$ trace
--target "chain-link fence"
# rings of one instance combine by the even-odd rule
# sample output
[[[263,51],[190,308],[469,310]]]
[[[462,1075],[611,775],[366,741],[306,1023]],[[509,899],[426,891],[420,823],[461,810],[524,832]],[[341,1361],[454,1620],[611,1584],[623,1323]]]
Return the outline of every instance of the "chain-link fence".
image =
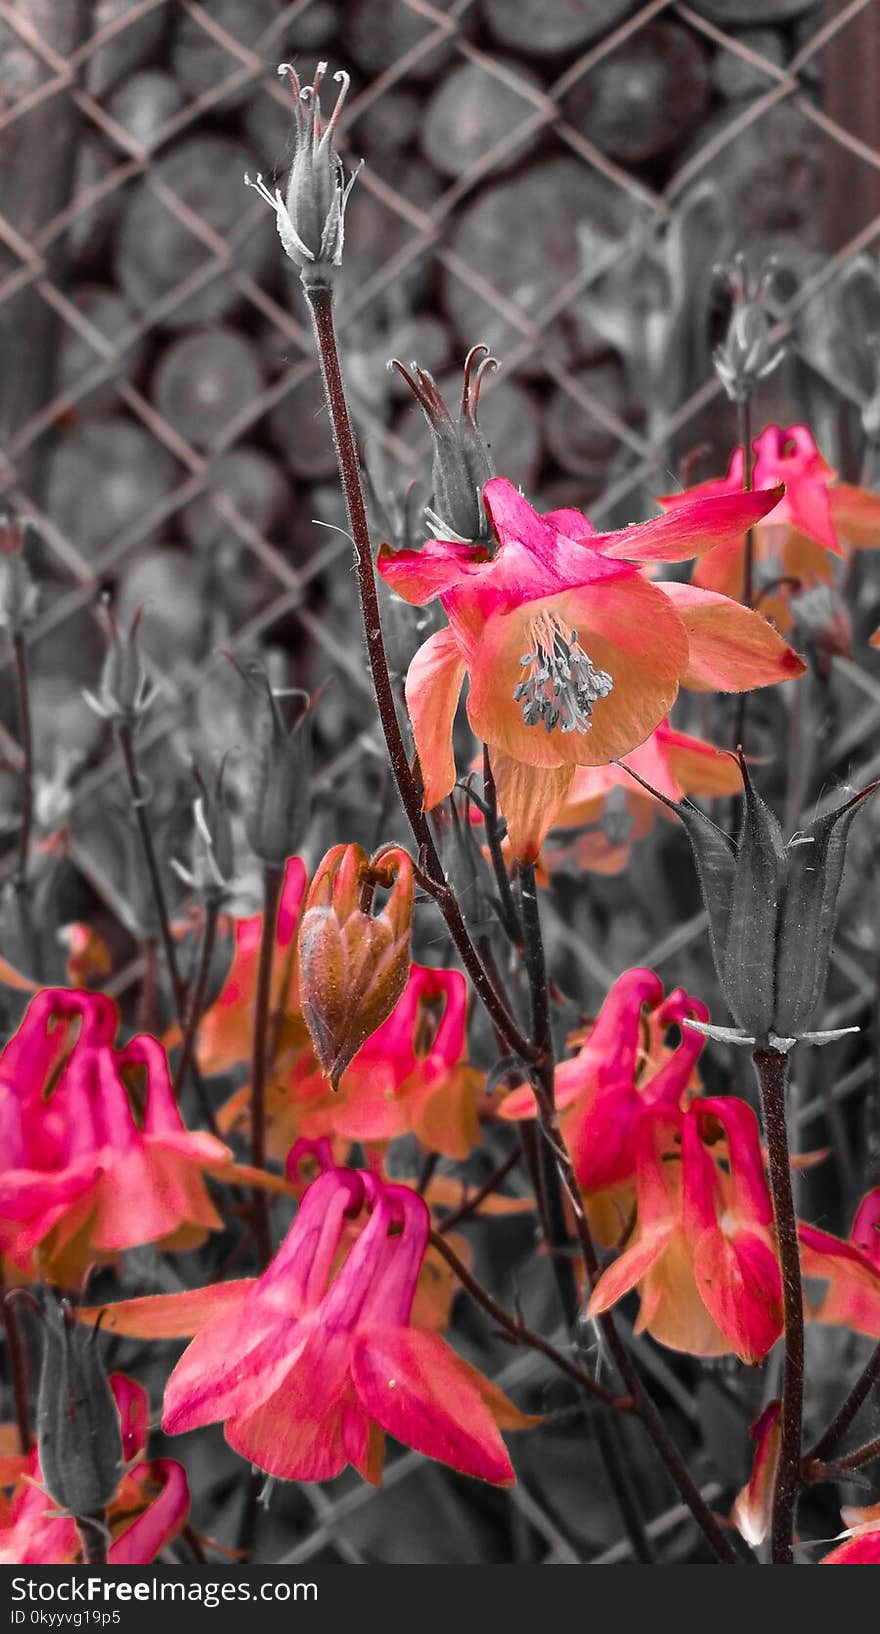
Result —
[[[95,811],[119,780],[118,762],[79,688],[93,685],[101,659],[99,593],[111,590],[123,617],[147,603],[147,644],[162,692],[141,738],[145,752],[207,737],[223,750],[228,666],[219,651],[271,647],[288,682],[311,685],[342,670],[345,686],[327,693],[320,786],[344,792],[350,774],[381,803],[367,678],[352,620],[354,595],[329,433],[302,296],[281,255],[270,211],[242,185],[245,170],[282,178],[291,153],[289,91],[274,70],[286,58],[309,78],[319,57],[353,72],[342,124],[345,156],[368,160],[350,204],[340,323],[359,436],[377,487],[401,493],[425,473],[425,426],[385,359],[413,356],[447,382],[472,343],[486,340],[504,365],[484,390],[483,416],[499,468],[547,504],[584,503],[595,520],[631,521],[704,442],[720,464],[736,435],[711,366],[713,262],[737,248],[779,258],[779,332],[790,337],[793,378],[844,460],[858,461],[858,408],[870,391],[815,334],[843,323],[834,301],[850,266],[880,238],[880,14],[875,0],[821,6],[816,0],[451,0],[213,0],[0,0],[2,207],[0,214],[0,482],[9,506],[32,519],[43,606],[31,633],[38,814],[48,834],[62,813],[78,874],[117,913],[120,893],[88,838]],[[626,962],[700,970],[704,918],[635,904],[637,887],[598,883],[581,919],[551,908],[556,949],[574,952],[600,994]],[[395,1558],[389,1538],[409,1507],[400,1495],[418,1467],[424,1526],[442,1535],[452,1502],[449,1479],[406,1455],[393,1464],[384,1488],[298,1494],[298,1544],[287,1560]],[[594,1515],[585,1527],[558,1512],[545,1480],[526,1474],[513,1494],[520,1558],[562,1563],[615,1545]],[[860,782],[877,771],[880,687],[869,669],[844,667],[840,754]],[[0,816],[13,857],[21,751],[8,658],[1,714]],[[859,946],[841,944],[828,1026],[864,1018],[874,983]],[[800,1083],[803,1129],[860,1093],[875,1071],[865,1054],[844,1059],[832,1105],[819,1080]],[[697,1412],[688,1390],[655,1352],[662,1387],[685,1421]],[[494,1504],[488,1505],[473,1558],[493,1558]],[[135,941],[113,987],[123,993],[141,968]],[[536,1366],[519,1356],[500,1374],[503,1384],[526,1380]],[[661,1507],[651,1529],[665,1535],[682,1517]],[[437,1558],[472,1558],[459,1534]]]

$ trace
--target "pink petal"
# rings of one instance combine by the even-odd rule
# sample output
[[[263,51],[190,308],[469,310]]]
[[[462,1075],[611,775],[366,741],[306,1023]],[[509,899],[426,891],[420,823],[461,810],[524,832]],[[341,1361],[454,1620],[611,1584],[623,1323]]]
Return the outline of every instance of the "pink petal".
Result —
[[[471,545],[450,541],[428,540],[420,551],[410,550],[391,551],[385,544],[378,551],[377,566],[380,576],[399,597],[412,604],[423,605],[443,594],[472,574],[484,569],[489,560],[486,552]]]
[[[108,1563],[115,1566],[146,1564],[154,1560],[161,1550],[183,1530],[189,1520],[190,1498],[186,1470],[177,1461],[162,1459],[145,1465],[129,1477],[148,1490],[154,1484],[160,1484],[160,1491],[125,1531],[118,1535],[108,1551]]]
[[[689,645],[689,661],[681,683],[694,690],[743,691],[796,678],[804,672],[805,664],[763,617],[724,596],[689,585],[665,582],[660,587],[673,603],[685,624]]]
[[[373,1326],[357,1336],[352,1363],[352,1376],[357,1393],[368,1415],[403,1444],[464,1473],[506,1487],[516,1479],[495,1421],[484,1400],[483,1385],[488,1383],[434,1334],[415,1329]]]
[[[781,1274],[775,1255],[765,1240],[748,1231],[736,1231],[729,1237],[717,1227],[703,1233],[694,1248],[694,1272],[697,1285],[706,1307],[738,1356],[746,1363],[755,1364],[764,1358],[783,1332]]]
[[[716,547],[737,540],[778,504],[782,494],[781,486],[767,490],[724,492],[713,497],[690,499],[684,497],[660,517],[608,534],[597,534],[590,541],[592,548],[610,557],[644,562],[655,561],[683,561],[699,556]]]
[[[406,678],[405,691],[424,787],[424,809],[429,810],[447,796],[455,785],[456,771],[452,737],[453,725],[465,672],[465,663],[457,640],[451,628],[447,627],[430,636],[412,658]]]

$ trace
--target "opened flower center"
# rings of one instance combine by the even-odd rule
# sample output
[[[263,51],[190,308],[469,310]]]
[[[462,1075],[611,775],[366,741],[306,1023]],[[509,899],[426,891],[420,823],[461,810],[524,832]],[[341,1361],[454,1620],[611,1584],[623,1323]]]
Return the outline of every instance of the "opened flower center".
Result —
[[[589,656],[579,644],[576,632],[558,614],[544,611],[528,626],[532,648],[521,657],[520,664],[529,672],[515,689],[513,696],[522,706],[522,718],[526,726],[537,726],[542,723],[549,734],[558,726],[563,733],[576,731],[582,734],[589,731],[594,702],[611,694],[613,687],[612,676],[594,666]]]

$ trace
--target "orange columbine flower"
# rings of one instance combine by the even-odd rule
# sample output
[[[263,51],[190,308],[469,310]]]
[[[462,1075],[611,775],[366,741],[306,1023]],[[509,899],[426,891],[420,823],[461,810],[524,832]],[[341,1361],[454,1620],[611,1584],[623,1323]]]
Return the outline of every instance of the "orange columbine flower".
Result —
[[[758,522],[754,529],[755,599],[760,598],[760,610],[781,629],[790,630],[792,621],[789,605],[791,595],[833,581],[833,558],[843,556],[846,549],[880,547],[880,494],[836,480],[836,472],[820,454],[809,426],[801,424],[783,428],[771,423],[754,441],[753,483],[757,489],[785,483],[784,496]],[[745,535],[719,543],[702,556],[693,573],[693,585],[738,599],[743,597]],[[662,495],[657,501],[673,515],[678,507],[740,491],[744,481],[744,452],[741,446],[734,451],[726,475],[695,486],[679,494]]]
[[[556,1070],[556,1100],[564,1138],[597,1235],[608,1244],[619,1239],[623,1222],[631,1211],[638,1160],[639,1129],[643,1121],[677,1115],[688,1095],[700,1089],[694,1068],[706,1040],[695,1030],[681,1026],[685,1019],[708,1020],[708,1011],[701,1001],[678,988],[664,998],[662,982],[652,970],[637,967],[624,972],[606,996],[597,1019],[576,1055],[560,1062]],[[500,1117],[514,1122],[536,1117],[535,1093],[526,1086],[513,1091],[498,1108]],[[677,1045],[670,1049],[664,1040],[673,1027],[681,1030]]]
[[[765,1176],[756,1114],[746,1103],[733,1097],[696,1100],[684,1115],[641,1120],[636,1137],[638,1219],[631,1242],[597,1281],[587,1312],[598,1316],[634,1288],[639,1288],[642,1303],[636,1327],[671,1348],[707,1357],[734,1351],[744,1362],[759,1363],[782,1333],[782,1287],[772,1226],[772,1207]]]
[[[665,719],[641,745],[619,761],[602,767],[580,767],[576,769],[567,797],[554,822],[555,834],[540,856],[544,869],[551,874],[571,860],[581,869],[612,875],[625,868],[632,843],[648,834],[657,815],[666,816],[666,809],[628,774],[629,767],[667,799],[679,801],[686,796],[708,797],[741,793],[742,779],[735,757],[704,740],[677,731]],[[569,835],[566,830],[581,830]]]
[[[536,831],[546,831],[568,794],[577,766],[599,766],[636,749],[667,714],[682,684],[702,689],[744,690],[800,675],[804,664],[759,616],[712,592],[672,582],[651,583],[637,564],[690,559],[719,543],[735,541],[778,502],[778,491],[728,494],[683,505],[668,514],[615,533],[598,535],[580,512],[565,509],[540,517],[506,478],[487,482],[482,499],[498,543],[495,552],[459,541],[430,540],[421,551],[381,549],[378,570],[395,593],[418,606],[439,597],[450,623],[423,643],[408,669],[406,692],[428,809],[450,794],[456,779],[451,730],[464,678],[469,677],[468,715],[474,731],[489,746],[499,797],[516,853],[525,861],[537,857]]]

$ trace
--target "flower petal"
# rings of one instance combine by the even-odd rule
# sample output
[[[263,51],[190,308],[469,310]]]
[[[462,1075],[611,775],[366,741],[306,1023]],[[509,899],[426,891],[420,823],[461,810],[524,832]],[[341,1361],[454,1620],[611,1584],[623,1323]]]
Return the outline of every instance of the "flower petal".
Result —
[[[100,1316],[102,1328],[120,1336],[153,1339],[189,1338],[214,1319],[239,1309],[257,1279],[248,1278],[165,1295],[145,1296],[100,1306],[74,1308],[74,1314],[79,1321],[91,1326]]]
[[[409,1328],[374,1325],[357,1336],[352,1363],[352,1375],[357,1394],[369,1416],[405,1445],[464,1473],[506,1487],[514,1483],[515,1476],[486,1395],[496,1411],[517,1416],[516,1408],[435,1334]]]
[[[405,691],[424,787],[424,809],[429,810],[451,792],[456,780],[456,772],[452,736],[453,725],[465,672],[465,663],[457,640],[451,628],[447,627],[433,634],[419,649],[411,661],[406,679]]]
[[[534,863],[538,857],[543,839],[555,822],[568,793],[575,771],[574,766],[540,767],[526,765],[494,747],[490,756],[498,797],[499,808],[506,820],[510,845],[514,856],[521,862]]]
[[[471,575],[484,569],[490,559],[485,551],[465,543],[450,541],[428,540],[421,550],[392,551],[387,545],[381,545],[377,559],[377,568],[381,577],[400,598],[414,605],[423,605],[437,598]]]
[[[595,534],[590,541],[591,547],[607,556],[643,562],[656,561],[682,561],[703,555],[708,550],[736,541],[779,503],[784,489],[780,486],[767,489],[716,494],[712,497],[676,500],[672,508],[660,516],[609,534]]]
[[[684,623],[689,640],[690,658],[681,683],[694,690],[743,691],[796,678],[804,672],[806,666],[796,653],[760,615],[721,595],[689,585],[665,582],[660,587],[674,604]]]

